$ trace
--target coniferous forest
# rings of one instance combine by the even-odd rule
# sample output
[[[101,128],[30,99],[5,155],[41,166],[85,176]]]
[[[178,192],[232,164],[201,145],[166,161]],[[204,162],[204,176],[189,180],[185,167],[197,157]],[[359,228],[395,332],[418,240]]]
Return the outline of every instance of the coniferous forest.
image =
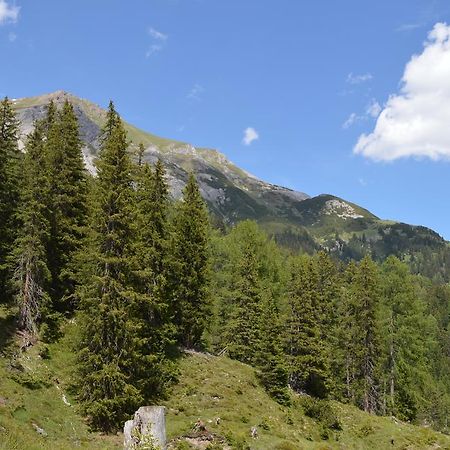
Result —
[[[350,403],[369,413],[394,417],[447,432],[450,409],[450,286],[413,273],[405,263],[391,255],[379,264],[367,256],[358,261],[343,262],[323,251],[310,255],[281,248],[254,221],[244,221],[229,227],[214,227],[193,173],[187,178],[181,202],[171,197],[163,163],[150,164],[144,162],[142,145],[137,153],[130,150],[130,142],[120,116],[110,102],[96,163],[96,177],[85,170],[77,119],[72,105],[68,101],[60,108],[49,102],[44,119],[37,121],[26,141],[24,151],[19,148],[19,124],[11,102],[5,97],[0,106],[0,301],[17,310],[16,327],[31,346],[37,341],[52,342],[60,340],[66,321],[77,322],[77,338],[73,348],[77,358],[73,389],[92,428],[108,432],[117,432],[140,405],[154,404],[167,395],[177,380],[179,355],[186,349],[223,354],[256,368],[260,385],[282,406],[290,402],[289,390],[318,399]]]

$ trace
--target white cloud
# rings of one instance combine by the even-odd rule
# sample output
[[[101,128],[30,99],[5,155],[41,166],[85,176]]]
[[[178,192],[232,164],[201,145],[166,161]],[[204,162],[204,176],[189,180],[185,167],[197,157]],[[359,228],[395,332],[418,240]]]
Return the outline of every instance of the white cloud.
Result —
[[[353,112],[354,113],[351,113],[344,123],[343,122],[342,128],[347,129],[353,125],[355,123],[363,118],[364,117],[360,116]]]
[[[382,110],[382,108],[380,104],[374,99],[372,99],[370,103],[367,105],[366,110],[366,115],[367,115],[373,118],[377,118]]]
[[[373,75],[370,73],[361,74],[357,75],[350,72],[347,77],[346,81],[350,84],[358,84],[363,83],[367,81],[369,81],[373,79]]]
[[[17,20],[19,15],[20,7],[13,5],[9,4],[6,0],[0,0],[0,25],[6,23],[10,22],[15,23]]]
[[[165,41],[168,39],[168,35],[161,32],[157,30],[152,27],[149,27],[148,30],[149,35],[151,36],[155,39],[161,41]]]
[[[168,38],[168,35],[161,32],[157,30],[150,26],[147,30],[148,34],[152,37],[153,42],[148,48],[145,54],[145,57],[148,58],[155,54],[156,54],[162,51]]]
[[[404,157],[427,157],[434,160],[443,159],[450,159],[450,28],[446,23],[437,23],[429,34],[421,54],[413,56],[405,68],[399,93],[391,96],[379,115],[373,132],[367,135],[362,134],[354,148],[354,152],[378,161],[389,161]]]
[[[196,100],[200,100],[201,98],[201,94],[206,90],[201,85],[196,83],[191,89],[186,96],[186,98]]]
[[[257,131],[252,127],[247,127],[244,131],[244,135],[242,141],[243,144],[249,146],[254,141],[259,139],[259,135]]]
[[[148,58],[154,54],[159,52],[161,51],[163,47],[161,45],[157,44],[152,44],[148,49],[145,54],[145,57]]]
[[[8,39],[11,43],[16,41],[17,38],[17,34],[12,32],[11,31],[8,35]]]

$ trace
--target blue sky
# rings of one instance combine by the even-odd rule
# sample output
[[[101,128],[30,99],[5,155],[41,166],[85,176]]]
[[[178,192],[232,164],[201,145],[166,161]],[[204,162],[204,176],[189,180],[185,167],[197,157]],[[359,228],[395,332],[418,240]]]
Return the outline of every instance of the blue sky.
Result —
[[[364,206],[382,218],[429,226],[450,240],[450,87],[450,27],[450,3],[446,0],[339,0],[94,0],[61,1],[39,0],[0,0],[0,94],[16,98],[63,89],[105,106],[111,97],[126,120],[155,134],[221,150],[234,162],[262,179],[311,194],[331,193]]]

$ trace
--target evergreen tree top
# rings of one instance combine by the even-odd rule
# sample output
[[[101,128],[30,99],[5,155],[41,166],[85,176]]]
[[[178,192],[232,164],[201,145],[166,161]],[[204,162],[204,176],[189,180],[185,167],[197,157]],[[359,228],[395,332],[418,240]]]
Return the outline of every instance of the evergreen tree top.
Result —
[[[17,141],[19,129],[19,122],[14,111],[12,102],[7,96],[0,102],[0,147],[2,147],[6,142],[11,143]]]
[[[121,124],[121,120],[119,115],[115,109],[114,102],[110,100],[106,116],[106,121],[102,131],[103,131],[102,136],[102,141],[108,139],[111,135],[114,129],[120,124]]]

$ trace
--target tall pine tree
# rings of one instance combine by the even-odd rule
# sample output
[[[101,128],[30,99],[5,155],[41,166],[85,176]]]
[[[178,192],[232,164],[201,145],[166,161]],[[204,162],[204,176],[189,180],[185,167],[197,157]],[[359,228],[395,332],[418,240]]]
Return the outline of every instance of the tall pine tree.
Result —
[[[21,204],[18,216],[19,224],[19,235],[14,244],[13,260],[15,269],[14,278],[17,292],[16,296],[19,309],[19,328],[33,336],[37,335],[39,322],[43,315],[48,312],[49,308],[48,286],[50,278],[47,261],[46,247],[49,237],[49,226],[47,215],[49,186],[47,172],[41,168],[45,166],[45,153],[42,123],[37,123],[34,130],[28,138],[25,155],[21,199]]]
[[[11,250],[11,245],[16,237],[18,228],[15,220],[19,199],[19,174],[21,155],[18,147],[19,123],[13,108],[12,102],[6,97],[0,103],[0,302],[8,297],[10,272],[8,264],[8,256]]]
[[[379,270],[376,264],[367,255],[359,264],[354,275],[352,289],[353,316],[354,324],[352,332],[354,336],[354,345],[352,349],[355,356],[356,369],[357,403],[367,412],[373,413],[378,411],[380,406],[380,394],[379,389],[381,354],[380,331],[380,285]]]
[[[337,379],[336,386],[338,388],[336,393],[338,398],[346,399],[352,403],[356,403],[356,390],[355,386],[357,377],[356,357],[355,350],[358,346],[358,342],[359,337],[356,332],[355,309],[353,290],[353,284],[357,269],[355,262],[351,261],[347,266],[345,271],[342,276],[341,291],[337,308],[338,322],[336,326],[336,333],[338,344],[335,354],[335,362]]]
[[[338,363],[336,360],[336,354],[338,347],[337,327],[339,323],[337,310],[340,300],[340,282],[338,274],[337,266],[327,253],[320,251],[313,259],[315,269],[317,298],[318,318],[320,324],[321,336],[321,340],[323,344],[324,356],[326,363],[327,372],[325,377],[327,381],[330,394],[335,393],[339,388],[340,380],[336,375],[338,371]]]
[[[138,178],[136,194],[138,200],[137,231],[137,236],[135,248],[135,285],[138,293],[135,312],[137,320],[140,324],[140,351],[143,362],[139,376],[140,380],[139,384],[146,398],[153,399],[163,393],[168,383],[173,380],[175,372],[175,365],[173,361],[176,339],[176,331],[172,321],[172,314],[168,284],[169,273],[168,254],[169,235],[170,231],[167,217],[169,205],[169,192],[165,177],[165,169],[159,160],[155,166],[154,170],[147,164],[138,166]]]
[[[197,347],[203,345],[202,338],[207,325],[210,313],[209,290],[209,251],[208,244],[209,226],[208,215],[205,204],[202,198],[194,175],[191,173],[183,193],[183,199],[178,208],[175,219],[174,232],[172,247],[172,269],[171,287],[173,294],[173,305],[175,322],[178,328],[179,342],[186,347]]]
[[[249,364],[256,364],[258,360],[258,356],[257,352],[260,347],[261,337],[261,332],[260,328],[261,322],[262,300],[262,289],[259,277],[258,270],[259,263],[257,257],[254,243],[250,240],[243,243],[240,258],[237,264],[233,293],[232,308],[226,328],[226,332],[227,350],[230,357]]]
[[[256,361],[260,380],[268,393],[280,403],[285,404],[289,404],[288,381],[288,368],[286,362],[283,345],[283,327],[279,311],[274,298],[270,295],[262,304],[259,330],[260,338],[257,349]]]
[[[133,311],[136,295],[131,282],[131,246],[134,239],[132,225],[134,220],[131,163],[127,150],[126,131],[111,101],[109,108],[106,125],[97,164],[98,172],[93,202],[92,233],[90,237],[90,250],[86,257],[85,279],[81,291],[81,337],[78,359],[78,378],[79,398],[94,427],[108,431],[116,430],[122,427],[124,421],[142,401],[142,396],[136,384],[138,357],[138,326],[133,319]]]
[[[288,335],[287,344],[289,360],[289,383],[295,390],[304,391],[314,396],[325,397],[329,391],[329,377],[330,369],[326,343],[323,339],[324,333],[322,329],[322,308],[319,303],[317,271],[313,260],[305,255],[294,259],[291,268],[291,278],[288,288]]]
[[[80,249],[84,238],[87,216],[87,181],[82,152],[82,143],[79,136],[78,121],[72,105],[66,100],[60,112],[54,114],[52,106],[48,108],[47,120],[50,125],[46,143],[50,184],[50,194],[49,213],[51,228],[51,235],[48,247],[49,268],[52,274],[51,294],[53,301],[53,308],[60,313],[70,312],[74,310],[75,277],[74,257]]]

